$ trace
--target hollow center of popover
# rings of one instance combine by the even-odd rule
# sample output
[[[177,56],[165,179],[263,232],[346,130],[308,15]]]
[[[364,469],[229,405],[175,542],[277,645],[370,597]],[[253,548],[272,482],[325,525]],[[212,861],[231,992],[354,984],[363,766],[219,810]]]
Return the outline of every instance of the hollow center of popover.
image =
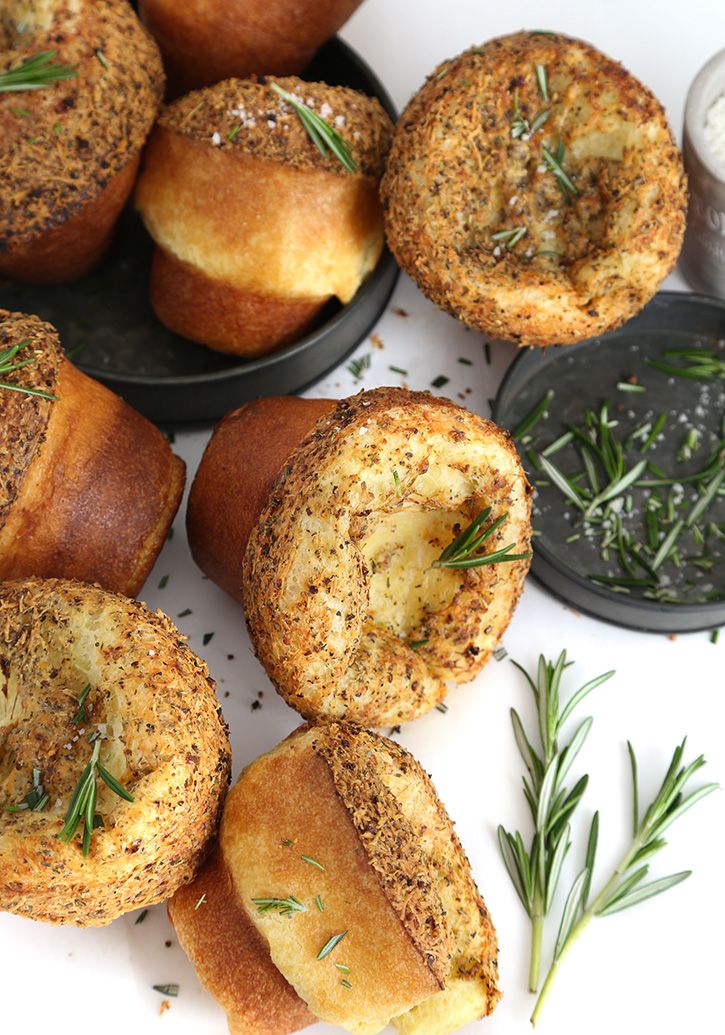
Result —
[[[405,639],[423,624],[426,615],[441,610],[451,603],[463,580],[460,571],[430,567],[470,519],[459,513],[440,510],[415,510],[411,509],[390,513],[381,512],[370,515],[365,536],[358,545],[368,568],[369,616],[374,623]]]

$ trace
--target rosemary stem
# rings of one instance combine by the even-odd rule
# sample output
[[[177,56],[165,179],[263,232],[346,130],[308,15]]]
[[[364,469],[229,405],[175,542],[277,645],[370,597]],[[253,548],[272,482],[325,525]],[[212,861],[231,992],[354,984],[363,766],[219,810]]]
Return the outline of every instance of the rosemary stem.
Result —
[[[625,873],[629,870],[636,855],[646,842],[646,817],[640,826],[627,851],[609,879],[597,896],[583,912],[573,927],[557,958],[552,962],[530,1018],[532,1026],[536,1024],[550,991],[561,963],[571,948],[600,909],[603,908],[609,896]]]
[[[544,926],[544,918],[543,903],[541,893],[537,886],[534,896],[533,908],[531,916],[532,926],[529,978],[529,991],[534,994],[538,991],[540,975],[541,955]]]

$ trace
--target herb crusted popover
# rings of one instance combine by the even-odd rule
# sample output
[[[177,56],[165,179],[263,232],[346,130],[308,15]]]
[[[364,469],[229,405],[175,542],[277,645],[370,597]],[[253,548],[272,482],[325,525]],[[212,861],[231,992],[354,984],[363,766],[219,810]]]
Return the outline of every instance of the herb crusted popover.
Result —
[[[192,653],[167,618],[136,602],[93,586],[62,580],[30,579],[0,583],[0,909],[52,923],[99,927],[129,910],[164,900],[194,876],[216,829],[229,778],[230,754],[226,730],[205,664]]]
[[[246,769],[226,800],[217,847],[193,883],[177,891],[168,908],[180,942],[207,988],[225,1009],[232,1035],[287,1035],[319,1019],[360,1035],[373,1035],[391,1022],[405,1035],[444,1035],[493,1011],[499,998],[496,933],[451,822],[428,776],[408,752],[392,741],[346,722],[302,727]]]
[[[441,702],[449,684],[469,681],[486,664],[509,622],[523,585],[530,557],[530,489],[510,437],[496,425],[444,399],[396,388],[379,388],[340,401],[270,398],[246,405],[223,419],[209,442],[190,492],[187,526],[191,551],[202,570],[243,603],[253,645],[283,699],[307,719],[344,718],[377,727],[415,719]]]
[[[137,188],[136,204],[157,246],[151,272],[151,302],[160,320],[173,331],[217,350],[252,357],[299,338],[333,296],[347,303],[379,260],[384,239],[378,185],[392,134],[392,124],[377,100],[350,89],[288,79],[230,80],[190,94],[165,108],[150,138]],[[307,129],[316,120],[316,145]]]
[[[560,34],[521,32],[488,42],[440,65],[410,102],[400,119],[382,186],[388,244],[401,265],[435,303],[470,326],[523,345],[567,344],[598,335],[627,321],[650,299],[677,259],[683,237],[687,196],[682,161],[662,108],[651,92],[617,63],[588,44]]]
[[[109,389],[79,371],[64,354],[55,328],[37,317],[0,310],[0,580],[30,575],[68,577],[101,584],[108,589],[133,596],[140,590],[163,545],[183,492],[185,465],[172,451],[165,435]]]
[[[0,93],[0,166],[3,170],[0,197],[0,277],[33,282],[68,281],[82,276],[97,263],[109,242],[116,219],[133,187],[142,148],[156,116],[163,91],[164,78],[158,49],[126,0],[4,0],[0,12],[0,75],[12,73],[16,88]],[[40,83],[42,88],[27,88],[29,83]]]

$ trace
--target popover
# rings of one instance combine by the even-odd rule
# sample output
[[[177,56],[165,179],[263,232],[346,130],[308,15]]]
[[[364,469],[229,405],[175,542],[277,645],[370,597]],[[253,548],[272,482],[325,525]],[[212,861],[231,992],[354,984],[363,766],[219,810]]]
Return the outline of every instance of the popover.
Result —
[[[345,304],[380,258],[384,238],[378,185],[392,133],[392,123],[377,101],[350,89],[289,79],[256,81],[230,80],[188,95],[165,108],[149,141],[136,193],[136,204],[157,246],[151,272],[151,302],[160,320],[173,331],[218,350],[248,357],[260,355],[303,334],[333,295]],[[312,141],[293,105],[274,92],[277,86],[342,133],[356,171],[349,171],[332,153],[322,154]]]
[[[56,924],[100,927],[129,910],[164,900],[195,874],[216,829],[229,778],[230,754],[227,733],[206,667],[189,649],[165,615],[148,611],[141,603],[73,581],[30,579],[0,583],[0,909]],[[74,828],[72,814],[82,813]]]
[[[380,388],[340,401],[269,399],[250,404],[224,419],[208,445],[190,494],[187,524],[192,552],[205,573],[242,598],[252,641],[265,669],[283,698],[306,718],[346,718],[376,727],[415,719],[443,701],[448,684],[469,681],[485,665],[510,620],[529,566],[531,491],[509,435],[493,424],[447,400],[403,389]],[[449,558],[451,548],[476,521],[486,541],[461,563]]]
[[[162,547],[179,504],[184,484],[184,463],[172,453],[167,437],[115,394],[77,369],[64,354],[55,328],[34,316],[0,310],[0,354],[13,357],[18,367],[0,378],[0,580],[30,575],[65,577],[98,583],[111,590],[134,595],[140,590]]]
[[[675,264],[683,238],[687,194],[683,164],[662,108],[651,92],[621,66],[585,42],[549,32],[520,32],[490,41],[440,65],[408,105],[399,122],[382,186],[387,238],[396,259],[431,300],[468,325],[523,345],[568,344],[597,335],[624,323],[646,303]]]
[[[168,74],[171,93],[175,96],[194,88],[211,85],[230,77],[244,77],[254,73],[284,75],[295,74],[304,70],[320,45],[333,36],[359,5],[361,0],[191,0],[181,4],[174,0],[139,0],[139,12],[160,46]]]
[[[43,88],[0,93],[0,164],[4,173],[0,196],[0,277],[39,283],[78,279],[96,264],[109,244],[116,219],[133,187],[142,147],[156,117],[165,81],[158,48],[125,0],[5,0],[0,11],[0,73],[19,68],[25,61],[51,52],[56,63],[72,70],[68,78],[53,80]]]
[[[443,1035],[490,1013],[498,1002],[496,933],[451,822],[429,778],[411,754],[392,741],[346,722],[303,727],[246,769],[227,798],[217,849],[193,883],[179,890],[168,907],[180,941],[206,987],[225,1009],[232,1035],[286,1035],[319,1019],[360,1035],[372,1035],[391,1022],[406,1035]]]

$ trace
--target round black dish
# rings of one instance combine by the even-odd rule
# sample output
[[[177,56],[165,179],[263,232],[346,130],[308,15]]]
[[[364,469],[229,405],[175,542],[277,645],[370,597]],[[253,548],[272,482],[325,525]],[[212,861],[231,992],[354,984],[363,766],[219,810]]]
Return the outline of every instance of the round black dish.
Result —
[[[619,406],[624,426],[631,412],[646,407],[668,412],[676,428],[679,421],[683,434],[688,428],[681,416],[684,401],[699,387],[700,394],[693,412],[712,429],[711,440],[720,434],[724,385],[720,381],[703,390],[704,382],[693,382],[680,378],[655,377],[644,359],[667,349],[721,343],[725,337],[725,302],[708,296],[662,291],[632,320],[622,328],[578,345],[521,352],[507,371],[495,400],[494,419],[505,428],[514,429],[550,386],[559,389],[550,404],[551,439],[579,421],[584,407],[598,408],[606,399]],[[711,629],[725,624],[725,557],[718,561],[712,580],[720,591],[720,599],[697,603],[665,603],[615,592],[587,578],[587,565],[591,558],[591,543],[563,544],[571,529],[565,497],[559,496],[558,506],[544,507],[533,523],[540,534],[535,540],[531,575],[553,594],[582,612],[618,625],[643,631],[671,633]],[[670,443],[651,450],[659,465],[672,472],[677,449]],[[630,395],[616,390],[616,384],[634,375],[647,387],[646,393]],[[544,475],[532,470],[524,449],[520,450],[531,481]],[[723,501],[717,504],[720,522]]]
[[[251,362],[218,353],[171,333],[157,321],[148,301],[148,281],[153,245],[136,214],[130,208],[123,214],[112,250],[100,269],[77,283],[56,287],[0,284],[0,307],[36,314],[54,324],[76,365],[117,392],[149,418],[158,422],[213,421],[245,401],[264,395],[295,393],[314,383],[345,358],[368,333],[386,306],[397,280],[398,268],[386,248],[376,268],[348,305],[330,302],[320,324],[298,342]],[[393,120],[397,117],[392,101],[377,77],[355,51],[337,37],[323,46],[303,76],[309,80],[349,86],[378,99]]]

